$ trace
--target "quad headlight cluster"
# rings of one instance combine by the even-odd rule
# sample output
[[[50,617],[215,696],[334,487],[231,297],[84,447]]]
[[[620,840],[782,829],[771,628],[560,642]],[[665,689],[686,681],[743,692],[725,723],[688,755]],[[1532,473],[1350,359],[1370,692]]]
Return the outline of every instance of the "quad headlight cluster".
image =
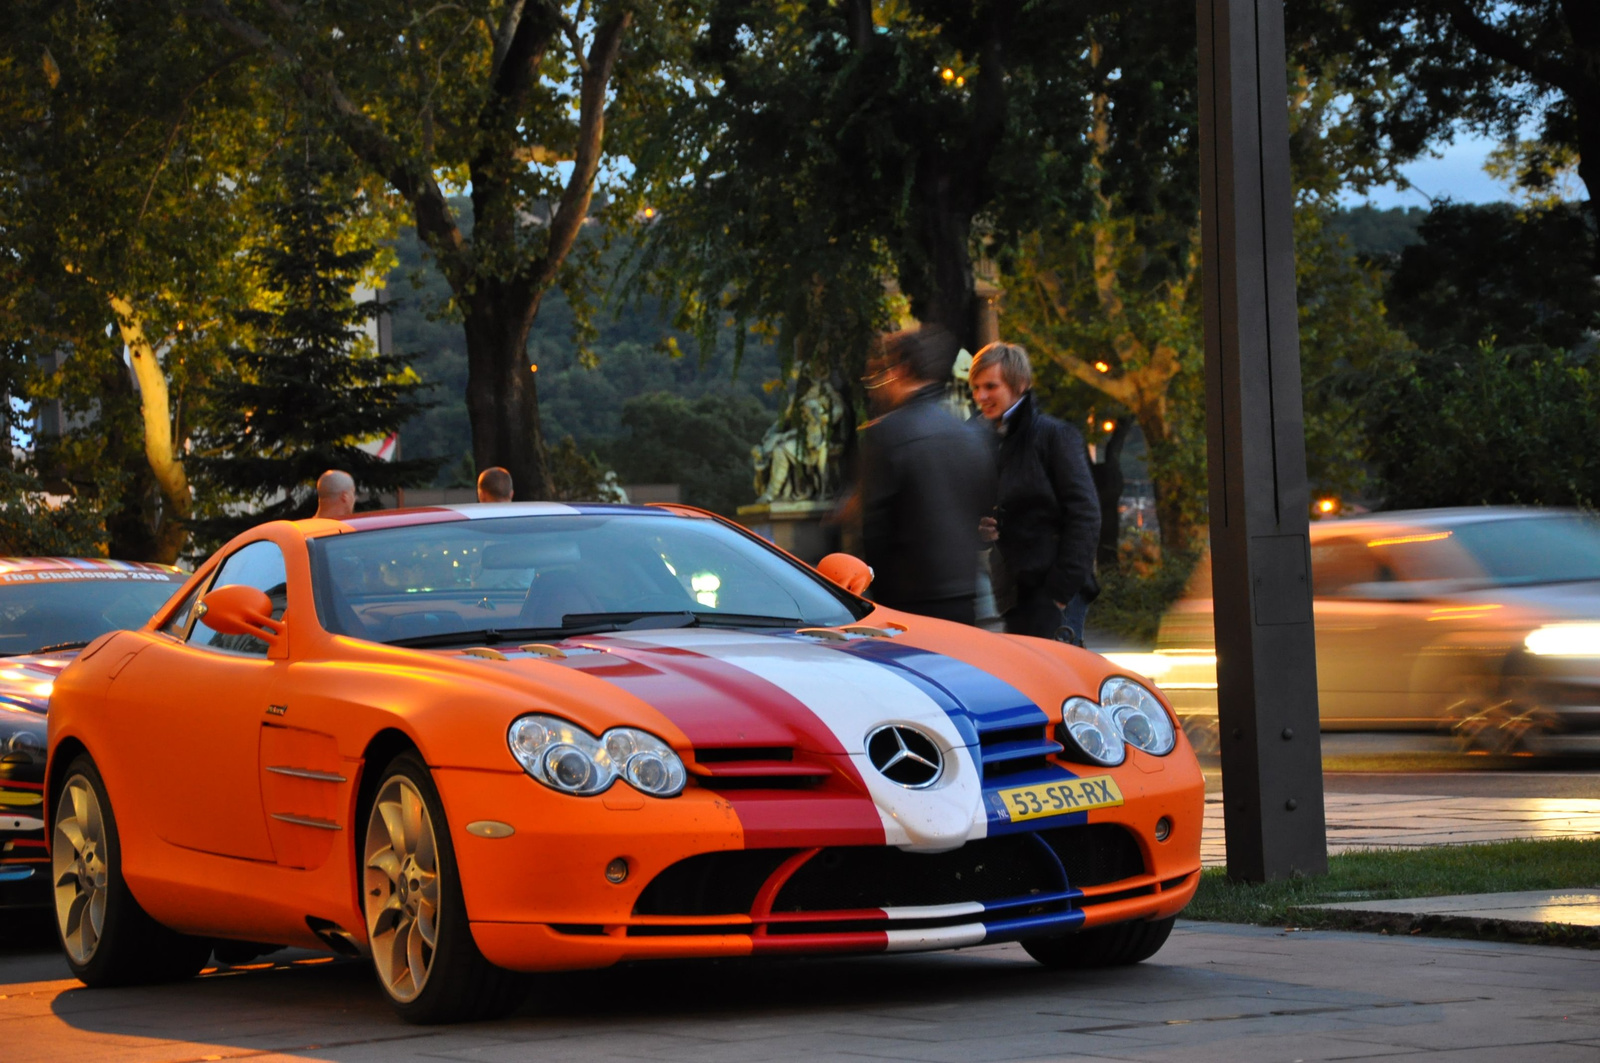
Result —
[[[1172,752],[1176,739],[1175,728],[1169,715],[1154,694],[1140,683],[1117,675],[1108,679],[1101,685],[1098,703],[1083,697],[1073,697],[1064,701],[1060,737],[1070,756],[1104,766],[1117,766],[1125,760],[1127,746],[1133,746],[1158,757]]]
[[[512,754],[530,776],[553,789],[575,795],[595,795],[607,790],[617,779],[623,779],[643,793],[668,798],[679,793],[686,783],[686,771],[681,759],[667,743],[646,731],[625,727],[613,728],[596,737],[566,720],[546,715],[535,714],[520,717],[509,727],[508,742]]]

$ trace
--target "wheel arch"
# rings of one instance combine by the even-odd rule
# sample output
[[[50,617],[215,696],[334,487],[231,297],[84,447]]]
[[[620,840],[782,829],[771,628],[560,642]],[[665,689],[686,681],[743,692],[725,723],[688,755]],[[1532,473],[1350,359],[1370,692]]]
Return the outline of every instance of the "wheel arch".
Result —
[[[81,755],[88,755],[93,759],[86,745],[76,737],[69,736],[61,739],[51,752],[48,760],[44,794],[45,798],[43,818],[47,825],[45,833],[48,847],[51,832],[50,828],[57,799],[66,780],[68,767]]]

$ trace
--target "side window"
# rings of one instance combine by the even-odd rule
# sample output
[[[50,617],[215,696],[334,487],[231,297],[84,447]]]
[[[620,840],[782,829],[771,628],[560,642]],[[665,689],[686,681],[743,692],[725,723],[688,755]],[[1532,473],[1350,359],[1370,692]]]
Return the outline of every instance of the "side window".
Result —
[[[183,601],[166,624],[162,626],[161,631],[181,640],[185,637],[191,613],[196,602],[206,587],[207,583],[201,582]]]
[[[1312,558],[1314,593],[1317,597],[1348,596],[1353,589],[1365,584],[1392,581],[1395,576],[1381,561],[1374,550],[1361,541],[1346,539],[1339,539],[1313,545]]]
[[[258,541],[242,547],[224,561],[209,588],[216,588],[237,584],[254,587],[266,593],[273,606],[273,617],[281,620],[287,604],[286,569],[282,552],[276,544],[266,541]],[[195,620],[189,638],[190,644],[238,653],[265,656],[269,649],[263,641],[247,635],[223,635],[206,626],[203,617]]]

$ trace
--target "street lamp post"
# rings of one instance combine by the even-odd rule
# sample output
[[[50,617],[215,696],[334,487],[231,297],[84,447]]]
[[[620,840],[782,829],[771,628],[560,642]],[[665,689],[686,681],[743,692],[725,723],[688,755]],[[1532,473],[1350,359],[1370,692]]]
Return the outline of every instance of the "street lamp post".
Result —
[[[1210,517],[1220,731],[1228,870],[1231,877],[1257,882],[1325,871],[1327,865],[1308,537],[1309,509],[1298,343],[1282,0],[1196,0],[1199,29],[1204,315]]]

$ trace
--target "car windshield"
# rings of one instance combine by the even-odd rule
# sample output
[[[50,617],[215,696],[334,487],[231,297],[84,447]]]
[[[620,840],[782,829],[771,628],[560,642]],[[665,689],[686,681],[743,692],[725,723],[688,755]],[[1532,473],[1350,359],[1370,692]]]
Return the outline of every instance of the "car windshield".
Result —
[[[1600,523],[1591,517],[1575,514],[1551,515],[1466,523],[1451,529],[1460,546],[1471,554],[1495,584],[1508,585],[1600,580]]]
[[[317,613],[327,631],[376,641],[420,645],[540,637],[632,627],[699,624],[730,626],[821,626],[851,623],[867,611],[857,601],[760,543],[711,519],[620,512],[576,515],[539,515],[454,521],[380,529],[312,540]]]
[[[9,656],[82,646],[107,631],[136,628],[145,623],[168,599],[187,576],[181,573],[96,571],[81,573],[48,570],[29,572],[15,572],[0,574],[0,655]]]

